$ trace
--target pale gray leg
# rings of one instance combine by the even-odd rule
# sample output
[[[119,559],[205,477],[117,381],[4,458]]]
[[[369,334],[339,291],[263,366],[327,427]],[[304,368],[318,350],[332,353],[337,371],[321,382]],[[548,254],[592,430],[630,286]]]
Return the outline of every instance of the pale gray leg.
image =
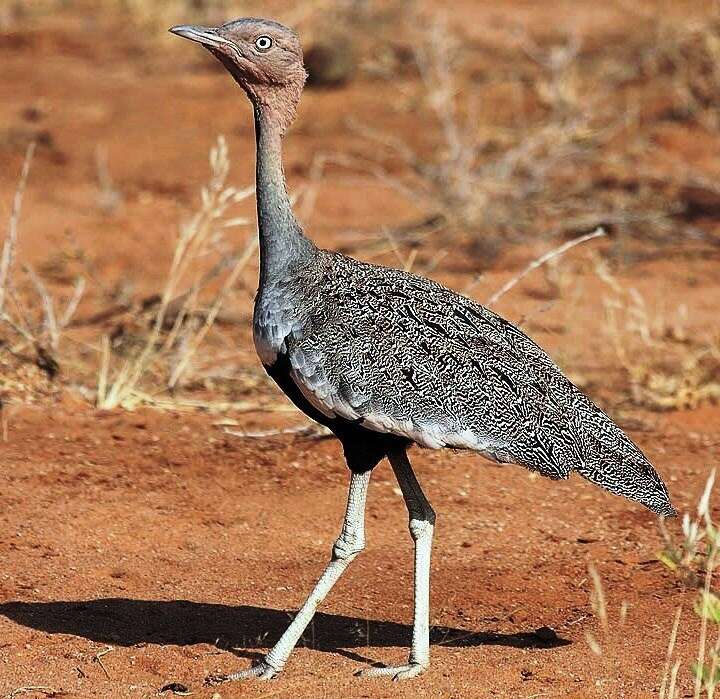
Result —
[[[207,679],[208,684],[252,678],[269,679],[281,672],[290,655],[315,613],[317,608],[351,562],[365,548],[364,518],[366,498],[371,472],[369,470],[363,473],[352,473],[346,510],[341,533],[334,545],[330,562],[302,607],[290,625],[276,644],[259,664],[247,670],[229,675],[212,676]]]
[[[404,665],[392,667],[375,667],[361,670],[358,674],[364,677],[392,676],[396,680],[411,678],[423,673],[429,665],[429,613],[430,561],[435,519],[435,512],[426,498],[415,476],[406,454],[406,450],[402,448],[389,452],[388,457],[401,489],[409,514],[409,529],[415,545],[414,574],[414,614],[412,643],[408,663]]]

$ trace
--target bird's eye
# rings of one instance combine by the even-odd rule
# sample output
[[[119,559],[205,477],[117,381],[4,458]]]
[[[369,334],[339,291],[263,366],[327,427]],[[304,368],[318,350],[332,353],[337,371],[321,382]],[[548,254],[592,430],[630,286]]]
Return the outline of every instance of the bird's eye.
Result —
[[[256,39],[254,43],[257,50],[263,52],[267,51],[271,48],[273,43],[271,38],[267,36],[261,36]]]

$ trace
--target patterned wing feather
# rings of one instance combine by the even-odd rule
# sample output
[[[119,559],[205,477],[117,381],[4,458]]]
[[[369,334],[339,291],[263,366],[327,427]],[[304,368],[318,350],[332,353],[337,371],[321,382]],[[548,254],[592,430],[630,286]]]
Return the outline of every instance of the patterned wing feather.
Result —
[[[370,429],[406,437],[428,448],[452,447],[476,450],[497,461],[521,464],[551,478],[566,478],[574,470],[607,490],[637,500],[660,514],[673,513],[664,484],[642,453],[614,422],[567,379],[546,353],[520,330],[482,306],[431,281],[401,271],[361,263],[337,254],[324,252],[314,280],[307,280],[297,291],[299,311],[282,343],[290,361],[292,378],[309,402],[327,416],[360,422]]]

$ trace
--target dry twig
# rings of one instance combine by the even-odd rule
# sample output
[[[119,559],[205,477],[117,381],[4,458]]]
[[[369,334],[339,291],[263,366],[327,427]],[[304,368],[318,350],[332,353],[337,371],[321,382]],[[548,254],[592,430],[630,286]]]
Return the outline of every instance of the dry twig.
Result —
[[[22,168],[20,178],[13,201],[7,236],[0,257],[0,318],[4,317],[4,307],[11,275],[17,244],[19,219],[22,207],[23,198],[29,175],[30,169],[36,145],[34,142],[28,146]]]
[[[104,656],[116,650],[110,646],[109,646],[104,649],[100,651],[94,656],[94,660],[99,664],[105,675],[108,680],[112,679],[111,678],[102,660]]]
[[[568,241],[562,245],[544,254],[532,262],[521,272],[507,282],[485,302],[485,306],[492,306],[521,280],[531,272],[549,261],[559,257],[569,250],[576,246],[596,238],[602,237],[607,234],[602,227],[598,227],[595,231],[575,239]]]

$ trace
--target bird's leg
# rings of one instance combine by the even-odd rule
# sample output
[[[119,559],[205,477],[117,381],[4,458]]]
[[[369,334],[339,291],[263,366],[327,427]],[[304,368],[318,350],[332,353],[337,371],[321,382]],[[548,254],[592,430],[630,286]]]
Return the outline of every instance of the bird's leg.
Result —
[[[414,677],[424,672],[429,665],[429,613],[430,561],[435,519],[435,512],[426,498],[408,460],[405,448],[389,451],[388,457],[401,489],[409,514],[409,529],[415,545],[414,572],[414,613],[412,643],[407,665],[391,667],[374,667],[361,670],[358,674],[364,677],[390,676],[397,680]]]
[[[333,547],[331,560],[310,594],[290,625],[276,644],[259,664],[247,670],[228,675],[219,675],[208,677],[205,683],[210,684],[251,678],[270,679],[281,672],[291,653],[314,615],[316,610],[350,563],[365,548],[364,519],[366,499],[371,470],[360,473],[352,472],[346,509],[341,532]]]

